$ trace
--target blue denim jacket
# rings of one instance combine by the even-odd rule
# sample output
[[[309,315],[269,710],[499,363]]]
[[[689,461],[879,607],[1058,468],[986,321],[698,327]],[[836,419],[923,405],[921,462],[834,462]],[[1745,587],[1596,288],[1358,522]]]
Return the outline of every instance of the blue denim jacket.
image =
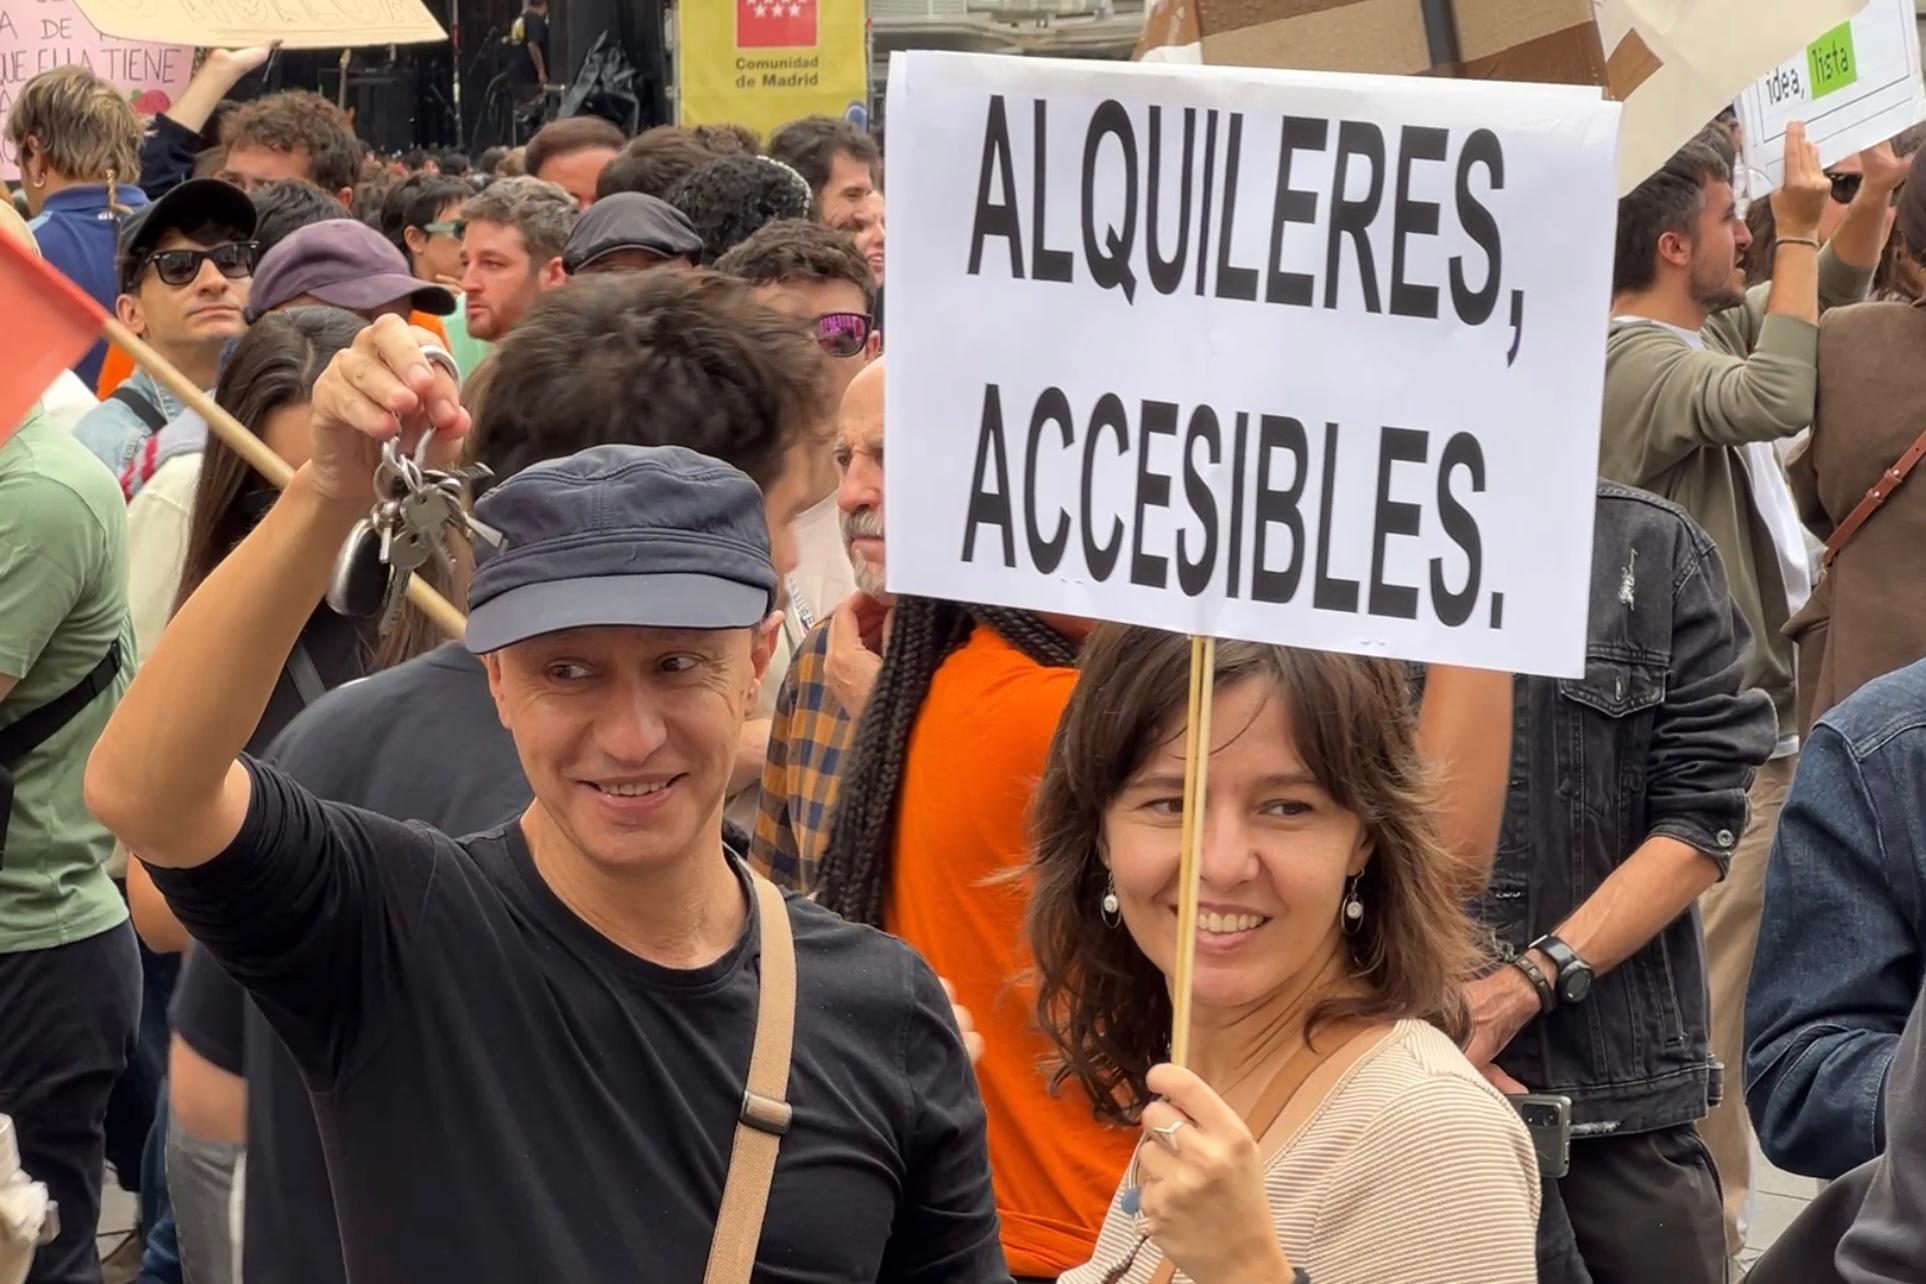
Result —
[[[109,397],[75,423],[74,437],[120,478],[138,450],[154,433],[135,411]],[[164,418],[172,420],[182,412],[184,404],[163,388],[143,369],[137,369],[125,382],[126,387],[142,395],[159,408]]]
[[[1747,999],[1746,1100],[1766,1156],[1791,1172],[1833,1179],[1884,1149],[1885,1080],[1904,1025],[1926,978],[1926,660],[1866,684],[1819,720],[1804,745],[1797,773],[1780,819],[1767,874],[1760,938]]]
[[[1499,846],[1481,914],[1506,958],[1557,927],[1651,836],[1671,836],[1727,866],[1745,825],[1749,778],[1774,748],[1773,705],[1762,691],[1740,689],[1750,633],[1731,597],[1716,549],[1683,509],[1642,491],[1601,482],[1596,507],[1585,675],[1571,680],[1520,676],[1515,683],[1512,775]],[[1624,963],[1598,979],[1590,997],[1529,1023],[1497,1059],[1502,1069],[1534,1090],[1571,1097],[1573,1129],[1581,1133],[1650,1131],[1699,1119],[1720,1092],[1716,1062],[1708,1050],[1708,999],[1701,929],[1695,911],[1682,915]]]

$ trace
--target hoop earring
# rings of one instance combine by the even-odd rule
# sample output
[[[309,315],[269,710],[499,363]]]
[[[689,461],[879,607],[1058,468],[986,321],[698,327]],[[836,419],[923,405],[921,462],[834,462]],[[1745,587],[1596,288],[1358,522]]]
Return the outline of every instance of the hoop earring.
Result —
[[[1100,902],[1100,917],[1107,928],[1116,929],[1121,923],[1120,902],[1115,889],[1114,876],[1108,878],[1105,892]]]
[[[1351,876],[1347,881],[1346,891],[1341,910],[1342,929],[1346,935],[1355,935],[1362,926],[1365,909],[1360,893],[1361,874]]]

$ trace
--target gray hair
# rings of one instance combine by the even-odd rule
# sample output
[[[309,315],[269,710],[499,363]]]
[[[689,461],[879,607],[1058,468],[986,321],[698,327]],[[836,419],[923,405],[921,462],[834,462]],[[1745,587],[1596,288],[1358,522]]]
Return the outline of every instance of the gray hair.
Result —
[[[526,176],[499,178],[467,202],[462,217],[469,222],[490,222],[514,227],[521,232],[532,259],[547,260],[561,255],[579,215],[575,200],[558,184]]]

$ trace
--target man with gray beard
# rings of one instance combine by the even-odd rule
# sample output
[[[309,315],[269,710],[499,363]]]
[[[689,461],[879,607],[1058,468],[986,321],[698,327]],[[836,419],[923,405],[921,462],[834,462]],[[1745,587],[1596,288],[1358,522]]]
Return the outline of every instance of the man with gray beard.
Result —
[[[880,666],[891,602],[886,590],[883,498],[884,362],[880,358],[854,375],[842,402],[835,456],[841,479],[836,495],[844,543],[857,588],[827,619],[815,625],[799,644],[776,697],[749,862],[780,885],[804,892],[811,888],[828,838],[838,770]]]

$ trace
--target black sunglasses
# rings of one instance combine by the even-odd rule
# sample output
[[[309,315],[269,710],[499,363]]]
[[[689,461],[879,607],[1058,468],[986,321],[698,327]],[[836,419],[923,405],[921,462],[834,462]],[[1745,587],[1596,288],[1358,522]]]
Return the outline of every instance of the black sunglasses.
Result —
[[[190,249],[180,248],[153,252],[143,261],[142,268],[151,265],[162,283],[177,288],[187,286],[198,277],[203,263],[211,260],[223,276],[231,280],[245,279],[252,275],[259,258],[259,242],[250,240],[227,243],[210,249]]]
[[[1827,172],[1826,176],[1831,184],[1831,199],[1841,204],[1850,204],[1856,197],[1863,183],[1863,174],[1859,173]]]
[[[820,315],[812,322],[812,331],[819,346],[829,355],[840,358],[854,357],[863,350],[871,335],[872,321],[868,315],[854,312],[837,312]]]

